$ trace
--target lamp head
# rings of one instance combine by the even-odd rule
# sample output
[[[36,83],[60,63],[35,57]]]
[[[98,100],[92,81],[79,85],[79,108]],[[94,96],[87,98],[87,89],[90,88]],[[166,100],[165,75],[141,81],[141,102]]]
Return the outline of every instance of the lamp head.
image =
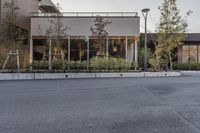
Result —
[[[142,9],[143,14],[144,13],[147,13],[151,10],[148,8],[144,8],[146,9]]]

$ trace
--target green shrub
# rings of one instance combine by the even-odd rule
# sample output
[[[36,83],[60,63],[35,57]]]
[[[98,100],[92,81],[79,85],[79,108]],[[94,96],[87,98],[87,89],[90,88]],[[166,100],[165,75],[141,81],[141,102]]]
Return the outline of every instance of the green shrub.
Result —
[[[85,60],[84,62],[78,61],[69,61],[71,62],[65,61],[52,61],[52,70],[68,70],[68,68],[71,70],[86,70],[87,68],[87,63]],[[31,66],[32,66],[33,70],[48,70],[48,61],[34,61]]]
[[[52,64],[52,69],[55,70],[61,70],[65,69],[64,65],[65,67],[65,62],[58,60],[60,61],[53,61]]]
[[[86,70],[87,68],[87,62],[86,61],[80,62],[82,61],[71,61],[67,63],[67,68],[68,66],[70,70]]]
[[[104,57],[101,58],[95,57],[91,59],[90,62],[90,68],[93,70],[129,70],[134,67],[135,67],[135,64],[130,62],[128,62],[124,59],[120,58],[108,57],[110,58]]]
[[[0,54],[0,68],[2,68],[3,64],[4,64],[6,59],[6,55],[1,53]]]
[[[190,64],[190,70],[200,70],[200,63],[194,62]]]
[[[44,70],[48,69],[48,61],[34,61],[31,65],[34,70]]]
[[[177,63],[173,64],[173,69],[176,70],[200,70],[200,63],[194,62],[190,63]]]
[[[98,57],[93,57],[90,61],[90,68],[93,70],[99,70],[100,69],[100,65]]]
[[[109,57],[111,58],[104,57],[100,58],[95,57],[90,60],[90,64],[89,64],[91,69],[94,70],[106,71],[110,70],[117,71],[126,70],[130,70],[135,68],[135,63],[133,62],[128,62],[124,59],[120,58]],[[52,70],[69,70],[67,69],[74,71],[87,70],[87,65],[88,67],[87,61],[82,61],[84,62],[78,61],[69,61],[71,62],[65,61],[53,61],[52,64]],[[34,61],[31,66],[32,66],[33,70],[48,70],[48,61]]]
[[[118,63],[117,65],[118,59],[116,58],[110,58],[109,66],[109,70],[119,70],[119,68]]]

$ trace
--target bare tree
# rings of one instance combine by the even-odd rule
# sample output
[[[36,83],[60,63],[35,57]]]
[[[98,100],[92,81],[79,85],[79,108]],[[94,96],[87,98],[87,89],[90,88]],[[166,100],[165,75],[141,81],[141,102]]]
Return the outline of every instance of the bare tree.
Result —
[[[47,37],[47,41],[49,48],[49,70],[52,70],[52,59],[55,60],[60,60],[64,61],[65,57],[65,56],[62,46],[65,41],[66,40],[68,36],[67,32],[66,32],[69,28],[63,24],[62,15],[63,14],[58,13],[56,17],[52,20],[49,20],[50,25],[47,31],[46,32]]]
[[[100,16],[97,16],[94,21],[94,27],[90,27],[90,30],[92,34],[94,40],[98,40],[96,42],[95,48],[96,47],[99,51],[98,50],[99,54],[103,54],[105,55],[106,48],[105,47],[106,41],[106,37],[107,37],[109,33],[107,32],[105,28],[107,28],[105,27],[109,25],[113,22],[107,21],[109,20],[104,20],[104,18]]]

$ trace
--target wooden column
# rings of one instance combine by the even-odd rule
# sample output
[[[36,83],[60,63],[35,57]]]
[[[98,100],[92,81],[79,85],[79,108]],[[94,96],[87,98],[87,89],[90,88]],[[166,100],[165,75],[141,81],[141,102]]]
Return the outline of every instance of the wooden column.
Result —
[[[20,51],[16,50],[17,62],[17,66],[18,70],[17,68],[18,73],[20,73],[20,63],[19,56],[19,52]]]
[[[109,57],[109,43],[108,45],[109,41],[108,43],[108,37],[106,37],[106,56]]]
[[[70,35],[68,38],[68,62],[70,62],[70,42],[71,44]]]
[[[128,37],[126,36],[125,51],[126,56],[125,54],[126,57],[126,61],[128,61]]]
[[[136,38],[135,40],[135,64],[137,68],[138,66],[138,42]]]
[[[191,48],[189,43],[189,57],[188,55],[189,59],[189,64],[191,63],[190,56],[191,56],[190,53]]]
[[[31,36],[30,41],[30,64],[34,63],[33,62],[33,40]],[[31,67],[31,69],[32,69],[32,68]]]
[[[199,62],[199,47],[197,43],[197,62]]]
[[[86,37],[87,47],[87,71],[89,68],[89,60],[90,62],[89,55],[90,54],[89,51],[90,45],[89,41],[89,37],[90,36]]]
[[[70,42],[71,44],[70,36],[68,36],[68,70],[70,70],[69,64],[70,62]]]
[[[48,58],[49,62],[49,69],[51,72],[52,68],[52,40],[50,36],[49,39],[50,37],[49,42],[49,54]]]

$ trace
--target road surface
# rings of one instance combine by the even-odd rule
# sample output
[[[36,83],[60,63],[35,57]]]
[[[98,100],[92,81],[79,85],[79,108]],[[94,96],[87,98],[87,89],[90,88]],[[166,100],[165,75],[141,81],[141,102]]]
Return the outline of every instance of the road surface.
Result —
[[[24,81],[0,81],[0,133],[200,133],[200,77],[172,77],[170,78],[145,78],[99,79],[82,79],[60,80],[46,80]]]

